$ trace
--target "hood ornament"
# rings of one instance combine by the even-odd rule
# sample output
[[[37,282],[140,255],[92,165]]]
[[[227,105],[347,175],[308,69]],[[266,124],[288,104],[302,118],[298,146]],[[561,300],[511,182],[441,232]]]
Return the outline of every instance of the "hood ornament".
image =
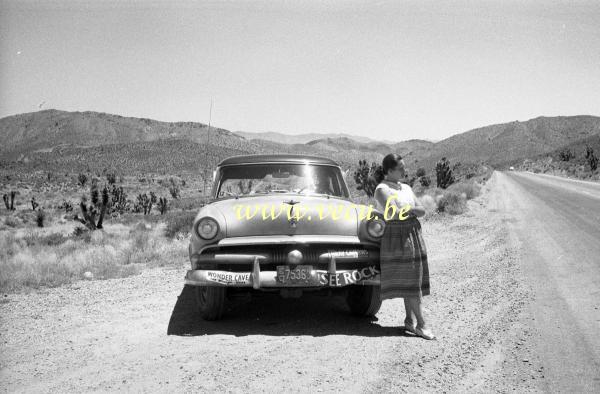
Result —
[[[282,202],[285,204],[291,205],[290,214],[290,218],[289,220],[291,227],[295,228],[297,224],[298,220],[294,215],[294,205],[300,203],[300,201],[294,201],[292,198],[291,200]]]

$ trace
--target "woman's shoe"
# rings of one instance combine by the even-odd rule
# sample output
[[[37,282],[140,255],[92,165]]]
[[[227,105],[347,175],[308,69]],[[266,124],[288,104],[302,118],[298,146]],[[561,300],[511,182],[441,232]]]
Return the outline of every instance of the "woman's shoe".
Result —
[[[420,328],[416,327],[414,332],[416,335],[428,340],[435,339],[435,336],[431,330],[425,328],[425,329]]]
[[[406,320],[404,323],[404,330],[412,333],[416,335],[415,329],[416,327],[416,323],[415,325],[411,324],[407,324]]]

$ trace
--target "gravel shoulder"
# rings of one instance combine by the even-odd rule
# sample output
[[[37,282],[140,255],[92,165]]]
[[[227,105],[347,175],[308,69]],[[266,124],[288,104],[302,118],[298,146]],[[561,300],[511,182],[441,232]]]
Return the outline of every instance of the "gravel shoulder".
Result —
[[[222,322],[204,322],[196,315],[190,289],[182,285],[187,262],[182,261],[173,269],[159,268],[146,271],[138,276],[111,280],[82,282],[58,288],[37,290],[27,294],[3,295],[0,305],[0,387],[9,392],[154,391],[249,392],[340,392],[457,391],[478,392],[519,390],[536,392],[544,390],[544,369],[531,339],[538,334],[529,322],[528,305],[533,290],[527,283],[517,258],[519,242],[507,228],[512,217],[498,208],[502,202],[495,172],[481,196],[468,202],[470,211],[463,216],[430,218],[422,221],[429,258],[432,294],[424,299],[425,315],[439,339],[428,341],[403,333],[403,299],[385,300],[375,321],[351,317],[342,299],[307,296],[300,299],[284,299],[268,296],[232,305]]]

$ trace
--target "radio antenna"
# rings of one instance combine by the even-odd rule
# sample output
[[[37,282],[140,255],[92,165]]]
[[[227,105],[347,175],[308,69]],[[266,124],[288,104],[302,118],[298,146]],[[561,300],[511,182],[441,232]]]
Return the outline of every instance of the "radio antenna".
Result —
[[[210,140],[210,131],[212,116],[213,99],[211,98],[209,113],[209,118],[207,134],[207,140],[205,148],[205,157],[207,161],[205,164],[204,177],[203,176],[204,188],[204,195],[206,198],[207,194],[207,190],[206,184],[208,175],[210,170],[209,165],[208,155]]]

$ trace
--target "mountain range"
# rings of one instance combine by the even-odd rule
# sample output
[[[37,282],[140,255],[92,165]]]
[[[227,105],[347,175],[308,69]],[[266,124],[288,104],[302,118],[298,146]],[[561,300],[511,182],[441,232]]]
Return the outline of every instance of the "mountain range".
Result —
[[[123,172],[166,172],[197,171],[204,168],[213,168],[221,160],[231,155],[261,153],[291,153],[320,155],[332,158],[345,167],[355,167],[362,158],[379,164],[385,154],[392,152],[402,155],[410,171],[422,166],[429,173],[441,157],[447,157],[451,163],[486,165],[500,167],[544,154],[552,154],[566,147],[580,150],[589,143],[600,153],[600,117],[583,115],[577,116],[539,117],[522,122],[517,121],[487,126],[467,131],[436,142],[418,139],[397,142],[376,140],[347,134],[330,134],[308,133],[297,136],[291,136],[279,133],[260,133],[234,132],[210,126],[195,122],[164,122],[143,118],[136,118],[96,112],[70,112],[55,110],[44,110],[36,112],[14,115],[0,119],[0,160],[3,167],[16,169],[21,167],[79,171],[118,167]]]

